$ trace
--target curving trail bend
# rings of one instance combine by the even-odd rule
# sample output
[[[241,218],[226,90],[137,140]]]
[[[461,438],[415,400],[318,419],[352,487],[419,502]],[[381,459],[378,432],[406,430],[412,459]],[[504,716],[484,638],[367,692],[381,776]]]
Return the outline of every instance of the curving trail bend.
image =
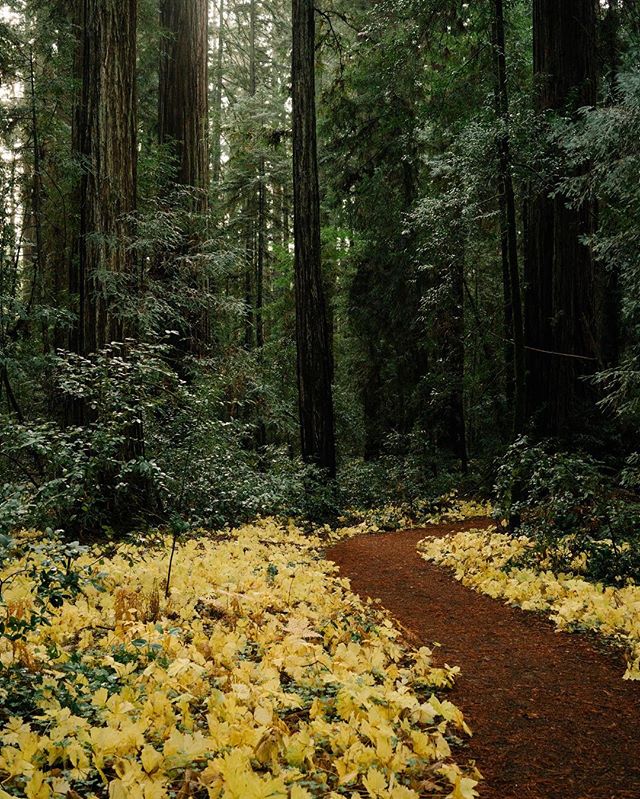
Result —
[[[418,541],[428,535],[441,535],[489,525],[486,519],[397,533],[363,536],[342,542],[328,551],[327,557],[339,565],[342,576],[350,578],[353,591],[378,600],[424,644],[441,643],[440,660],[461,666],[462,671],[451,698],[462,710],[475,735],[458,755],[458,760],[474,759],[486,779],[479,788],[481,799],[640,799],[640,682],[623,682],[624,665],[620,654],[598,650],[590,638],[575,634],[556,633],[549,621],[535,614],[510,607],[462,586],[445,570],[422,560],[415,550]]]

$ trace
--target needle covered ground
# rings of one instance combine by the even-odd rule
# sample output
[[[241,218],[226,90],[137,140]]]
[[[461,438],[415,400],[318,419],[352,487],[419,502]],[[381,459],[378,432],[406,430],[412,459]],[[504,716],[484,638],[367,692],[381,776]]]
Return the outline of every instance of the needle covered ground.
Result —
[[[465,584],[494,598],[500,598],[523,609],[546,612],[560,630],[590,630],[601,634],[622,645],[627,651],[627,668],[623,678],[640,680],[640,586],[630,584],[624,587],[616,588],[588,581],[576,573],[558,573],[546,568],[544,562],[535,567],[522,565],[523,561],[534,545],[526,536],[515,537],[502,533],[484,530],[471,530],[441,538],[426,538],[418,544],[418,550],[426,560],[452,568],[457,579]],[[577,562],[576,571],[581,567]]]
[[[460,711],[443,696],[457,669],[434,667],[429,649],[409,650],[389,618],[372,604],[362,602],[319,554],[328,541],[366,531],[367,523],[335,533],[305,534],[300,529],[267,520],[229,532],[198,535],[177,547],[168,599],[164,597],[169,548],[146,549],[125,547],[95,566],[101,573],[102,590],[89,584],[81,595],[55,610],[51,626],[39,625],[21,641],[0,637],[0,798],[48,799],[58,797],[157,799],[186,796],[228,799],[376,797],[383,799],[416,799],[431,796],[473,799],[478,774],[458,767],[451,756],[450,742],[469,733]],[[33,587],[27,572],[13,577],[5,586],[0,614],[28,617],[32,610]]]

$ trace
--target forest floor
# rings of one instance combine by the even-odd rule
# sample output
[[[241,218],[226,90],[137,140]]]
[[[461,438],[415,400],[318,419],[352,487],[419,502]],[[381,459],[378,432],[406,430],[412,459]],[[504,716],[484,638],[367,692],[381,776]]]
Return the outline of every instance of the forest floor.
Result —
[[[488,528],[492,524],[485,519],[402,532],[363,536],[341,542],[328,551],[327,557],[339,565],[342,576],[350,578],[353,591],[381,601],[419,645],[439,642],[442,661],[462,667],[450,699],[462,709],[474,735],[458,754],[458,762],[473,758],[486,780],[479,787],[481,799],[638,799],[640,792],[640,682],[623,682],[624,664],[622,654],[580,634],[557,633],[547,618],[509,606],[462,586],[447,570],[424,561],[416,551],[417,542],[427,536],[441,536],[473,528]]]

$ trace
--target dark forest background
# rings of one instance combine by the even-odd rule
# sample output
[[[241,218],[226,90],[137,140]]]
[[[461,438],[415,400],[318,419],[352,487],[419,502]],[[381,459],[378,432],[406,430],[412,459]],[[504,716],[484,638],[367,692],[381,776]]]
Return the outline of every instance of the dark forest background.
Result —
[[[71,535],[120,533],[169,523],[214,526],[273,512],[327,520],[350,509],[396,505],[410,509],[450,491],[497,498],[499,512],[515,528],[523,521],[549,529],[627,538],[636,530],[639,472],[640,122],[640,15],[630,0],[502,0],[468,3],[440,0],[329,0],[314,8],[310,0],[137,0],[26,0],[3,4],[0,22],[1,115],[0,120],[0,528],[59,528]]]

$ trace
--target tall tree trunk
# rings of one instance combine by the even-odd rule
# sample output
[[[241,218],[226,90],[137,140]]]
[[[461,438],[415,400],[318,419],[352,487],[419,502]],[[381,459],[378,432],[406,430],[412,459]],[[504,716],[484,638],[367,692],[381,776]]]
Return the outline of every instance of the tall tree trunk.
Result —
[[[222,117],[223,77],[224,35],[224,0],[219,0],[218,35],[216,57],[216,82],[214,100],[213,129],[212,137],[213,141],[212,164],[212,178],[214,186],[217,190],[221,174],[222,134]]]
[[[294,223],[297,360],[302,454],[304,459],[326,469],[330,476],[334,476],[336,467],[332,386],[333,367],[321,269],[320,207],[317,156],[315,94],[315,25],[313,0],[293,0],[292,98],[293,102]]]
[[[165,34],[160,58],[158,131],[160,143],[172,147],[175,160],[175,183],[192,191],[188,208],[197,215],[193,222],[189,221],[183,233],[184,242],[177,252],[168,254],[170,260],[188,254],[197,254],[204,237],[202,226],[208,206],[209,185],[208,112],[208,0],[161,0],[160,22]],[[179,340],[174,341],[177,363],[189,352],[193,354],[199,352],[211,343],[209,307],[203,307],[194,312],[186,311],[185,329],[179,331]],[[193,274],[186,276],[193,291],[208,296],[210,292],[209,277],[194,260]]]
[[[31,207],[33,218],[35,248],[33,254],[33,272],[29,298],[27,305],[28,312],[41,295],[44,269],[44,255],[42,213],[43,190],[42,171],[42,151],[40,140],[36,96],[35,59],[32,45],[30,49],[29,74],[29,82],[31,114],[31,130],[33,161],[33,174],[31,200]],[[45,345],[44,352],[49,349]],[[45,325],[42,330],[47,330]],[[44,338],[48,338],[46,332]]]
[[[462,254],[453,265],[452,286],[453,302],[451,322],[451,336],[449,346],[449,360],[453,368],[452,383],[450,394],[450,415],[452,426],[453,449],[465,474],[468,469],[468,459],[465,410],[464,403],[465,326],[464,321],[464,255]]]
[[[498,193],[500,208],[501,247],[502,253],[506,337],[508,341],[507,363],[511,368],[513,409],[513,428],[516,435],[522,432],[525,418],[525,360],[523,316],[518,255],[517,223],[515,197],[511,166],[511,151],[509,135],[509,100],[507,78],[503,0],[494,0],[493,39],[495,66],[495,108],[500,126],[497,142],[498,156]]]
[[[536,423],[541,434],[557,434],[566,431],[570,424],[584,420],[584,412],[593,409],[592,389],[584,379],[592,373],[595,365],[594,268],[592,253],[582,239],[594,231],[594,208],[587,200],[579,207],[569,207],[561,195],[550,196],[555,186],[544,186],[537,189],[529,201],[528,243],[525,267],[525,336],[527,348],[527,413]],[[571,114],[581,107],[594,104],[596,99],[596,0],[533,0],[534,72],[536,83],[536,110],[540,113],[564,111]]]
[[[70,290],[79,297],[79,322],[72,335],[72,348],[79,353],[91,353],[111,340],[121,339],[125,331],[112,285],[117,292],[120,282],[113,276],[122,275],[127,280],[134,272],[133,253],[128,245],[131,234],[131,214],[135,210],[136,192],[136,0],[78,0],[79,47],[77,53],[77,69],[82,84],[74,122],[74,149],[82,161],[83,171],[80,189],[80,220],[78,258],[71,271]]]
[[[137,0],[78,0],[77,13],[78,46],[76,52],[76,68],[81,87],[74,115],[73,146],[83,168],[80,186],[80,206],[77,257],[72,264],[70,272],[70,293],[79,296],[78,322],[71,334],[71,347],[80,354],[90,354],[114,340],[122,341],[132,327],[131,315],[125,318],[119,311],[135,277],[135,260],[131,246],[132,216],[136,206],[137,128],[136,109],[136,46]],[[144,454],[144,438],[141,422],[133,421],[124,427],[125,438],[119,458],[128,460]],[[76,424],[87,424],[96,414],[83,399],[74,398],[67,406],[67,419]],[[151,500],[151,490],[144,479],[136,487],[141,509]],[[106,492],[114,519],[120,512],[115,486],[113,493]],[[107,467],[98,479],[106,486],[115,476],[115,472]],[[135,509],[129,507],[126,512],[132,519]]]
[[[282,178],[281,187],[280,206],[278,210],[280,221],[280,244],[286,252],[291,244],[291,225],[290,218],[291,214],[290,210],[291,200],[291,173],[285,173]],[[280,123],[282,131],[286,131],[291,124],[287,108],[283,106],[281,114],[281,119]],[[283,135],[282,144],[285,154],[288,154],[289,148],[287,137]]]
[[[176,179],[179,184],[194,189],[195,210],[205,212],[207,205],[207,193],[209,181],[208,122],[208,0],[161,0],[161,25],[166,32],[161,55],[159,97],[159,142],[173,144],[176,160]]]
[[[245,280],[245,302],[246,306],[245,327],[245,347],[252,350],[256,342],[257,332],[255,328],[256,312],[256,300],[258,289],[256,285],[257,271],[257,253],[256,238],[258,208],[257,207],[257,189],[254,182],[253,168],[249,177],[246,201]],[[250,0],[249,9],[249,32],[248,93],[250,98],[255,98],[257,87],[256,42],[256,19],[257,15],[256,0]]]
[[[244,346],[246,350],[254,350],[255,341],[253,318],[254,314],[255,250],[255,238],[254,229],[255,225],[254,212],[253,194],[249,194],[245,201],[245,247],[244,280],[245,309],[244,324]]]
[[[259,160],[258,179],[258,201],[256,226],[257,226],[256,246],[255,303],[255,315],[256,347],[261,348],[264,344],[264,331],[263,308],[265,258],[266,216],[265,160],[262,155]]]

